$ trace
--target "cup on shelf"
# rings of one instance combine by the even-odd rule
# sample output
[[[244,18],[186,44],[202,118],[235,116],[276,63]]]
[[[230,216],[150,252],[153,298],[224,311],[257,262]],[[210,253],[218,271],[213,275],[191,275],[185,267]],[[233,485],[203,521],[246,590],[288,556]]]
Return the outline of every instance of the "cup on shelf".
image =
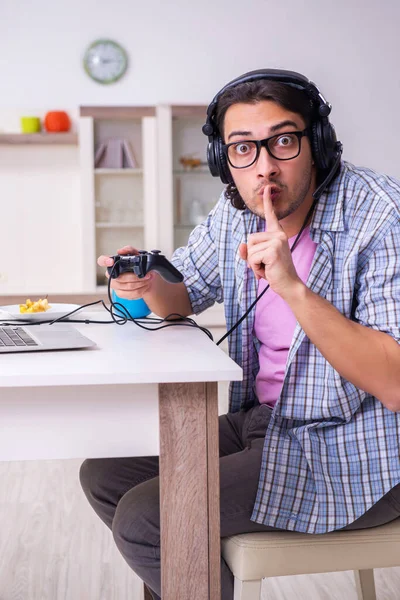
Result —
[[[36,133],[41,131],[41,123],[39,117],[29,116],[23,116],[20,118],[21,132],[27,134]]]

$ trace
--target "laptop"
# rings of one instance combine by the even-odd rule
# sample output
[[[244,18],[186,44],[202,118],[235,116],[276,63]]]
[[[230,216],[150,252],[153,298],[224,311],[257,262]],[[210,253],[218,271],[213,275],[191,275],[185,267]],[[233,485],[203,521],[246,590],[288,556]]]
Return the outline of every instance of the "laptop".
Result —
[[[0,353],[28,352],[37,351],[60,350],[87,348],[96,346],[96,343],[80,333],[79,331],[70,325],[32,326],[2,326],[0,323]]]

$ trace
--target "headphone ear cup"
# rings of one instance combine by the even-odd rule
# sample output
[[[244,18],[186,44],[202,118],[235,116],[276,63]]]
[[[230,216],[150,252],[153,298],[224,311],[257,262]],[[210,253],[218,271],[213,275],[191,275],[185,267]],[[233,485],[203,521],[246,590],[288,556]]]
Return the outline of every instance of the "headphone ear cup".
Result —
[[[220,136],[218,136],[217,141],[217,154],[219,162],[219,172],[222,183],[227,184],[232,183],[233,181],[227,161],[226,156],[222,148],[222,140]]]
[[[336,159],[337,155],[337,138],[334,126],[328,121],[326,123],[322,123],[323,132],[324,152],[326,157],[326,161],[328,165],[328,168],[331,168]]]
[[[331,168],[335,158],[336,140],[336,134],[334,128],[327,119],[325,120],[318,120],[312,124],[312,138],[311,143],[314,160],[317,168],[323,170],[327,170]]]
[[[221,180],[224,184],[232,183],[232,179],[225,155],[222,148],[222,142],[221,137],[217,135],[213,137],[212,141],[208,143],[207,152],[207,159],[211,174],[214,176],[219,176]]]
[[[215,154],[215,142],[213,141],[208,143],[207,150],[207,160],[210,171],[212,176],[215,177],[219,176],[219,170],[216,157]]]

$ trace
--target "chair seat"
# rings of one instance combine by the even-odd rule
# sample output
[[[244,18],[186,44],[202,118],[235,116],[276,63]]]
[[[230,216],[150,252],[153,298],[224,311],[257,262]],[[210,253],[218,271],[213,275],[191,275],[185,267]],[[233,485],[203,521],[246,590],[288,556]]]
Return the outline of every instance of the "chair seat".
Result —
[[[233,574],[242,581],[259,579],[284,575],[307,574],[351,570],[362,570],[400,565],[400,517],[390,523],[377,527],[363,530],[332,532],[325,534],[306,534],[290,532],[265,532],[242,534],[228,537],[221,540],[222,554]]]

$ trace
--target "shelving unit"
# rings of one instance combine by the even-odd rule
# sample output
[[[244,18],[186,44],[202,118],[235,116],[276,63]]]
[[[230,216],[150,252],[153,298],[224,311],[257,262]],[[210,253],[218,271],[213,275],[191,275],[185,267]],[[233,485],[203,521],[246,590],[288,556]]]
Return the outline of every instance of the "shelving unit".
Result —
[[[78,134],[70,132],[60,133],[46,133],[41,133],[26,134],[18,133],[9,133],[11,134],[4,133],[0,134],[0,145],[8,144],[12,145],[31,144],[55,144],[78,145]]]
[[[207,163],[206,155],[208,139],[202,132],[202,126],[205,122],[207,106],[203,105],[162,105],[157,107],[158,144],[159,148],[159,166],[158,171],[160,203],[159,210],[159,227],[160,239],[159,246],[167,256],[171,255],[174,249],[186,244],[191,230],[205,218],[216,203],[224,187],[220,180],[211,176]],[[182,157],[191,157],[200,160],[202,164],[197,167],[189,168],[183,167],[180,161]]]
[[[84,208],[84,227],[87,237],[90,241],[91,251],[85,262],[86,276],[92,287],[98,292],[106,282],[104,270],[96,265],[96,258],[102,254],[115,254],[118,248],[127,245],[132,245],[138,248],[156,247],[157,160],[155,107],[81,107],[80,114],[82,185]],[[122,139],[128,141],[138,165],[136,168],[123,168],[95,167],[95,158],[97,149],[109,140]]]
[[[206,118],[206,105],[158,105],[156,109],[157,127],[158,166],[157,170],[158,186],[158,241],[157,246],[169,259],[176,248],[186,244],[190,233],[200,220],[204,218],[216,203],[224,187],[220,179],[211,177],[207,163],[191,169],[183,168],[179,160],[183,156],[191,154],[206,163],[207,138],[201,131]],[[206,325],[225,327],[224,309],[222,305],[215,305],[196,319]],[[194,223],[192,206],[194,191],[197,195],[202,212],[197,214],[197,222]]]
[[[185,245],[192,229],[203,221],[217,201],[223,188],[221,181],[211,176],[207,163],[207,138],[202,132],[202,127],[205,122],[207,106],[197,106],[187,107],[173,106],[171,111],[172,121],[172,146],[173,182],[174,247]],[[186,157],[201,160],[201,165],[192,167],[182,167],[181,159]]]

